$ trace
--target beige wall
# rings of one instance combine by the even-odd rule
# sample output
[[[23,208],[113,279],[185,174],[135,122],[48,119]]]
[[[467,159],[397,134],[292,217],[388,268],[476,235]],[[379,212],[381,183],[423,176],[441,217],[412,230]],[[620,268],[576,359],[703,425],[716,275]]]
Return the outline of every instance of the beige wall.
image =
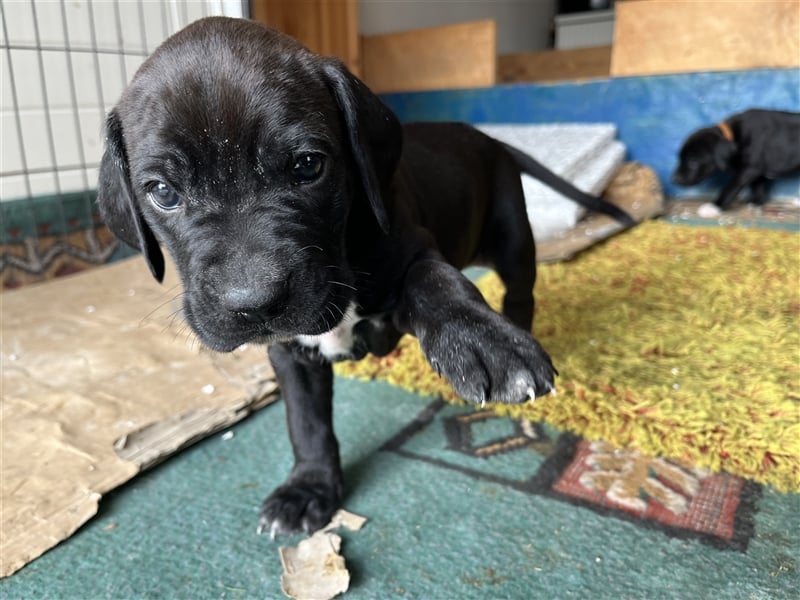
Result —
[[[538,50],[548,47],[551,23],[555,13],[556,0],[359,0],[359,19],[361,35],[368,36],[493,18],[497,24],[498,54],[515,53]]]

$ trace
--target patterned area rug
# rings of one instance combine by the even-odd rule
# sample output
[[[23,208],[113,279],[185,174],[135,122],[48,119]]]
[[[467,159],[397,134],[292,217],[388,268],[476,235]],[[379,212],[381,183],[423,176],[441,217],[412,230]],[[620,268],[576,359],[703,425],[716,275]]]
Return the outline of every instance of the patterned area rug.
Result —
[[[745,551],[753,534],[753,518],[762,489],[757,484],[727,473],[712,474],[707,470],[674,460],[649,456],[633,449],[620,449],[605,441],[590,442],[571,433],[560,432],[544,423],[534,423],[524,418],[512,419],[498,415],[494,410],[476,410],[436,400],[421,413],[413,424],[384,445],[383,449],[415,459],[526,493],[588,508],[596,512],[658,530],[672,537],[694,539],[719,549]],[[436,450],[436,431],[444,431],[445,443]]]
[[[558,395],[520,406],[492,406],[493,414],[513,416],[520,423],[542,423],[588,440],[575,442],[573,464],[551,489],[551,493],[568,494],[580,501],[660,518],[653,501],[689,524],[718,513],[717,522],[702,527],[729,532],[737,514],[726,501],[747,492],[744,479],[771,485],[782,491],[800,491],[800,248],[800,236],[793,233],[754,229],[689,227],[650,221],[587,252],[572,262],[541,266],[536,290],[537,312],[534,331],[559,368]],[[337,365],[339,375],[383,380],[409,390],[459,403],[452,389],[429,368],[415,339],[406,337],[392,355]],[[477,285],[495,308],[501,303],[502,285],[493,273],[480,279]],[[692,512],[696,506],[706,507],[699,517]]]
[[[0,292],[74,273],[129,255],[133,252],[123,247],[102,224],[95,205],[95,192],[80,192],[22,200],[0,202]]]

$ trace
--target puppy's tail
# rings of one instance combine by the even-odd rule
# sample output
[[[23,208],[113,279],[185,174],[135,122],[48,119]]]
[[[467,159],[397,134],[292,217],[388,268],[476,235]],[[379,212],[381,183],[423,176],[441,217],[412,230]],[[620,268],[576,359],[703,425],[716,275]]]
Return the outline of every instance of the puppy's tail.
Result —
[[[636,224],[635,220],[626,212],[613,204],[599,197],[588,194],[580,190],[569,182],[553,172],[524,152],[510,145],[500,142],[511,155],[521,170],[525,173],[537,179],[561,194],[590,210],[610,216],[627,227],[631,227]]]

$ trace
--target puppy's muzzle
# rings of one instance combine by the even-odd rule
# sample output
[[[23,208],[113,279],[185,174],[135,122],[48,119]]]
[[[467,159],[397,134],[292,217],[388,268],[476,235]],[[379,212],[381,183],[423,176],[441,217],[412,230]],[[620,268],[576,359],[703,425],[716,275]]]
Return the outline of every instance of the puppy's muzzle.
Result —
[[[686,177],[676,171],[672,174],[670,179],[672,183],[678,185],[682,185],[680,186],[686,185]]]
[[[259,286],[233,287],[225,291],[220,298],[223,308],[228,312],[252,324],[264,325],[282,314],[287,306],[289,295],[288,287],[284,281],[272,284]]]

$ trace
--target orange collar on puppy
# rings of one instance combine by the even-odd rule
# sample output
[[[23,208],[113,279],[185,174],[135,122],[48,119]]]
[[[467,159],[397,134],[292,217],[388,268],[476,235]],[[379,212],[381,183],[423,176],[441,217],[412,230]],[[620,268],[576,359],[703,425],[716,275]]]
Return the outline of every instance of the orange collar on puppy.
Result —
[[[734,136],[732,131],[729,125],[724,121],[717,123],[717,126],[725,138],[729,141],[734,142]]]

